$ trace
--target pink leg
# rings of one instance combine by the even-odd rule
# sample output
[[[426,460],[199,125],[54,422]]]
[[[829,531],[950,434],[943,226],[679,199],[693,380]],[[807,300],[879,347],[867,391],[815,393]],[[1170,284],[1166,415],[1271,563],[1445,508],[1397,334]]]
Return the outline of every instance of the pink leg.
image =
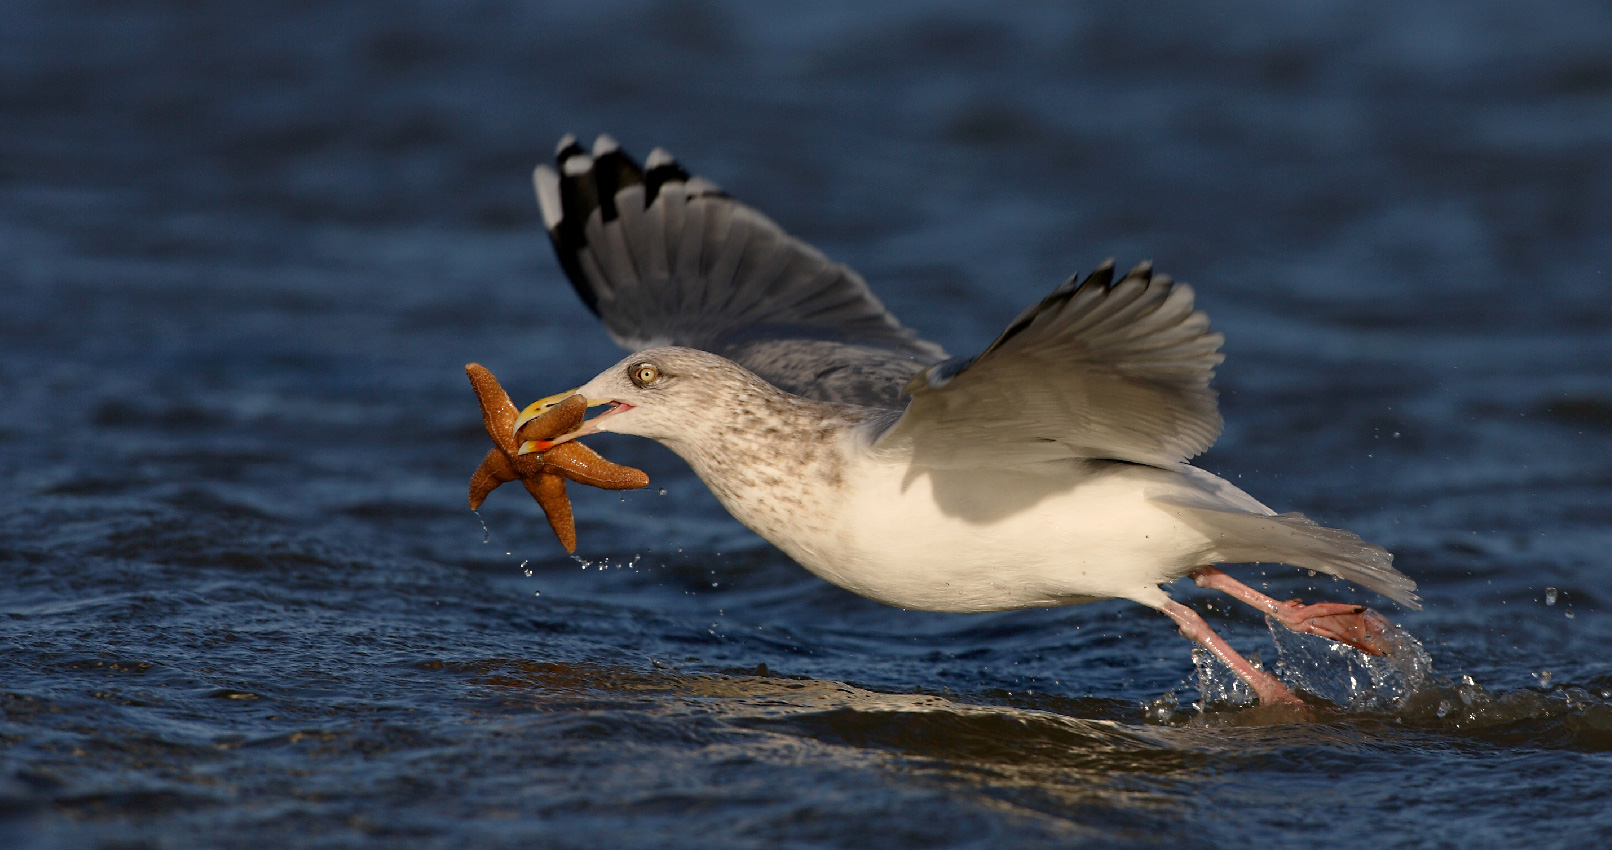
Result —
[[[1177,623],[1182,635],[1204,646],[1244,681],[1254,689],[1262,705],[1280,704],[1303,705],[1301,701],[1289,691],[1282,682],[1270,674],[1254,667],[1213,631],[1203,619],[1189,608],[1174,601],[1168,601],[1159,609]]]
[[[1313,634],[1352,646],[1370,655],[1382,655],[1391,646],[1387,622],[1378,614],[1362,606],[1338,603],[1302,604],[1299,600],[1277,601],[1234,579],[1216,567],[1204,566],[1190,574],[1198,586],[1224,592],[1272,616],[1292,631]]]

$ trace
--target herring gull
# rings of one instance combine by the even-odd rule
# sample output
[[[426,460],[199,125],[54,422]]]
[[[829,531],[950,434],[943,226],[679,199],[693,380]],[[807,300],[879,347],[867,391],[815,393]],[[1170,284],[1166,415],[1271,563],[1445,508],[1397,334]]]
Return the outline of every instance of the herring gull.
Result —
[[[1392,567],[1392,555],[1345,530],[1323,527],[1296,513],[1276,513],[1237,487],[1186,462],[1211,446],[1223,427],[1211,381],[1222,339],[1194,306],[1192,289],[1142,264],[1119,276],[1110,262],[1068,281],[1021,314],[982,354],[956,359],[896,321],[860,277],[655,149],[641,167],[606,135],[587,151],[568,135],[558,146],[555,168],[540,166],[533,175],[542,216],[566,276],[617,343],[633,353],[576,390],[537,401],[523,411],[516,427],[575,393],[609,409],[556,442],[603,431],[654,438],[683,458],[733,516],[816,575],[847,590],[897,607],[945,612],[983,612],[1124,598],[1160,610],[1250,685],[1264,704],[1299,702],[1280,680],[1243,659],[1195,613],[1159,588],[1185,576],[1251,604],[1296,631],[1318,634],[1378,655],[1386,649],[1386,620],[1363,606],[1275,600],[1235,580],[1214,564],[1281,562],[1347,579],[1409,607],[1420,607],[1413,581]]]

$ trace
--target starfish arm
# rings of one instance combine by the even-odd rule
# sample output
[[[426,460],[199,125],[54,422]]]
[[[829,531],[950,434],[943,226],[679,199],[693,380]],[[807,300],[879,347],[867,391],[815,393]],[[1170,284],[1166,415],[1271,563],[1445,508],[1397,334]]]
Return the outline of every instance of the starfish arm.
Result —
[[[571,503],[566,493],[564,477],[546,473],[522,479],[523,485],[533,496],[543,510],[552,529],[559,541],[568,553],[575,553],[577,539]]]
[[[543,462],[571,480],[594,487],[611,490],[639,489],[648,485],[649,479],[645,473],[635,468],[614,464],[579,442],[573,440],[555,446],[542,454]]]
[[[478,509],[490,492],[504,483],[515,480],[519,477],[512,466],[508,457],[501,449],[495,447],[490,450],[471,478],[469,486],[469,505],[472,510]]]
[[[514,442],[510,432],[518,412],[509,397],[492,373],[478,363],[469,363],[464,369],[479,400],[485,429],[499,449],[510,455],[516,454],[518,445]]]

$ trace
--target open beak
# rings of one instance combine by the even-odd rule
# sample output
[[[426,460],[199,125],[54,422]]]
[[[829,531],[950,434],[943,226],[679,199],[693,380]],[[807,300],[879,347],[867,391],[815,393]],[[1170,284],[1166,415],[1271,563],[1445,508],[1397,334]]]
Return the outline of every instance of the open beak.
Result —
[[[538,417],[571,396],[577,394],[577,388],[542,398],[523,409],[516,418],[511,433],[518,433],[521,427],[528,422]]]
[[[608,398],[600,399],[586,398],[589,407],[604,405],[615,405],[612,410],[591,421],[585,422],[576,430],[556,437],[550,440],[526,441],[519,447],[518,454],[528,454],[547,450],[555,445],[597,432],[594,423],[598,419],[617,411],[631,408],[631,406]],[[524,424],[542,415],[561,402],[577,394],[577,390],[573,389],[540,399],[523,409],[516,418],[512,430],[516,434]]]

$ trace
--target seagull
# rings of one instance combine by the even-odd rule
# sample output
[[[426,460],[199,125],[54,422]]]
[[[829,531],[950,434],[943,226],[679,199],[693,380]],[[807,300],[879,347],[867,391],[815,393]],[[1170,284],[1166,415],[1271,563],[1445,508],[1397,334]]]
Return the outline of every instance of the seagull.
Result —
[[[568,135],[558,144],[555,166],[540,165],[533,174],[538,203],[560,265],[582,300],[629,355],[579,388],[534,402],[517,417],[516,429],[575,394],[607,410],[551,443],[607,432],[649,437],[681,456],[733,516],[815,575],[846,590],[899,608],[943,612],[983,612],[1127,599],[1160,611],[1250,686],[1262,704],[1303,705],[1279,679],[1243,658],[1198,615],[1159,587],[1185,577],[1258,608],[1288,628],[1383,654],[1388,621],[1360,605],[1275,600],[1232,578],[1217,564],[1283,563],[1347,579],[1412,609],[1420,607],[1413,581],[1393,567],[1390,553],[1345,530],[1320,526],[1298,513],[1277,513],[1232,484],[1187,462],[1213,445],[1223,426],[1211,380],[1224,337],[1212,331],[1190,288],[1143,263],[1118,276],[1112,261],[1068,280],[1021,314],[976,357],[954,357],[898,322],[859,276],[655,148],[641,166],[607,135],[588,150]]]

